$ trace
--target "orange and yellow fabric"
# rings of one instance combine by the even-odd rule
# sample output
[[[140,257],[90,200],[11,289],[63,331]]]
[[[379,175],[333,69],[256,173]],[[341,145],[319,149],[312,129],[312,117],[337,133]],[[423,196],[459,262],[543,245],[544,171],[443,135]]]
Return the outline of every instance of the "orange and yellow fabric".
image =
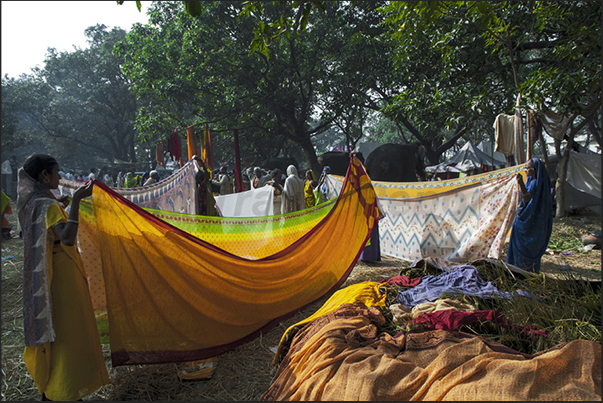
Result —
[[[349,304],[341,304],[337,310],[317,318],[302,328],[294,337],[287,353],[275,374],[273,383],[259,399],[263,401],[417,401],[526,401],[530,400],[555,401],[601,401],[601,344],[588,340],[574,340],[533,355],[521,353],[487,338],[467,333],[438,330],[410,332],[401,331],[394,336],[381,330],[387,320],[376,307],[368,307],[360,301]]]
[[[385,308],[386,298],[386,290],[387,284],[367,281],[361,283],[353,284],[337,291],[323,304],[323,306],[312,315],[289,327],[284,333],[281,339],[273,360],[273,365],[276,365],[284,347],[285,342],[288,338],[293,329],[298,328],[318,318],[332,313],[338,310],[342,304],[351,304],[358,301],[367,306],[375,306],[381,308]]]
[[[323,217],[310,225],[300,220],[299,226],[306,227],[292,243],[282,240],[283,231],[262,231],[265,245],[275,242],[279,250],[266,249],[252,258],[236,255],[237,248],[228,250],[237,234],[225,237],[223,242],[216,238],[210,243],[172,225],[130,202],[100,182],[95,185],[92,197],[92,206],[105,285],[113,365],[191,361],[218,355],[248,341],[258,334],[339,287],[353,268],[378,219],[375,191],[360,162],[354,158],[338,199],[328,208],[322,207]],[[294,219],[299,212],[277,216],[282,220]]]
[[[188,159],[191,160],[195,155],[199,157],[199,152],[197,142],[197,138],[194,128],[195,130],[194,126],[188,126],[186,130],[187,134]]]

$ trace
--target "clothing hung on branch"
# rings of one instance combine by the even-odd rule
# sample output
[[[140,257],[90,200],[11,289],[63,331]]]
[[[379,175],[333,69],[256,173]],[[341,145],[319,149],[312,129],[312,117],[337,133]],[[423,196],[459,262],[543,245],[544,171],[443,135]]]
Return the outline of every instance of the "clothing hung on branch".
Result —
[[[507,156],[513,155],[515,152],[515,139],[514,135],[515,131],[515,115],[499,114],[496,118],[493,126],[495,130],[495,151],[500,152]]]

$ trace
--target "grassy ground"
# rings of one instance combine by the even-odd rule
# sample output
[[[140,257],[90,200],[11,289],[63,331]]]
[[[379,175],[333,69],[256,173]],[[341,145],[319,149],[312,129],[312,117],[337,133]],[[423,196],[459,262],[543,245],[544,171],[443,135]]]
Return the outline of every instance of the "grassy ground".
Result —
[[[600,292],[592,292],[583,288],[567,287],[567,283],[555,279],[580,279],[601,280],[601,250],[579,252],[579,237],[588,231],[601,230],[600,215],[582,214],[555,221],[550,246],[553,251],[543,257],[543,276],[521,285],[542,298],[542,303],[538,308],[531,304],[504,303],[495,307],[513,322],[551,330],[551,340],[525,340],[500,329],[469,328],[464,330],[487,335],[520,350],[528,351],[546,348],[554,343],[582,338],[600,342],[600,323],[601,311]],[[257,400],[269,386],[277,368],[272,365],[273,351],[286,329],[316,311],[325,302],[325,297],[255,340],[219,357],[213,378],[202,381],[180,381],[178,374],[185,364],[172,364],[111,367],[109,344],[102,344],[111,383],[83,400],[138,401],[175,400]],[[23,363],[22,304],[22,275],[23,243],[20,237],[2,241],[2,277],[1,286],[2,320],[2,400],[39,400],[40,396]],[[408,262],[383,256],[382,262],[370,263],[360,261],[342,287],[368,280],[377,281],[400,274],[409,266]],[[513,281],[489,268],[482,268],[479,272],[497,282],[499,287],[516,287]],[[481,309],[489,309],[487,301],[472,300]],[[16,227],[14,214],[11,222]],[[383,330],[397,331],[394,327]],[[390,291],[390,298],[396,294]]]

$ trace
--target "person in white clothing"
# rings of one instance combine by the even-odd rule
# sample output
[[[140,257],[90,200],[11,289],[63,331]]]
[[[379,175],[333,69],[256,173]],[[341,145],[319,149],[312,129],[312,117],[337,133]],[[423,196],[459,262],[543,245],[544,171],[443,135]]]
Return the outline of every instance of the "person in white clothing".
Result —
[[[156,170],[152,170],[149,174],[149,178],[144,182],[143,186],[147,186],[158,182],[159,180],[159,175],[157,171]]]
[[[230,180],[227,174],[227,168],[224,166],[220,168],[218,178],[217,180],[212,180],[212,184],[219,186],[219,194],[222,195],[228,194],[232,193],[230,184]]]
[[[294,165],[289,165],[287,169],[287,177],[284,185],[282,194],[281,213],[283,214],[301,210],[305,208],[304,186],[304,181],[299,177],[297,169]]]

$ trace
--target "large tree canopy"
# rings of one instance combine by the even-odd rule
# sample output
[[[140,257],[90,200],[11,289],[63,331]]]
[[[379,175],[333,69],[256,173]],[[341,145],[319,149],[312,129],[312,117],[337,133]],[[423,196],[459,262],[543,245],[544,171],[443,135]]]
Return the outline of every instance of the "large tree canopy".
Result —
[[[438,163],[445,152],[465,140],[494,139],[493,121],[499,113],[513,113],[519,98],[519,109],[540,111],[546,107],[571,116],[573,124],[567,136],[568,150],[577,132],[586,130],[600,145],[601,87],[601,2],[482,1],[394,2],[352,1],[223,1],[211,2],[154,2],[149,11],[149,25],[136,24],[128,35],[99,28],[90,28],[91,49],[61,53],[50,51],[44,68],[28,77],[3,81],[3,143],[29,127],[32,135],[41,130],[57,149],[66,142],[80,153],[135,161],[142,150],[168,137],[176,129],[184,136],[186,126],[209,124],[214,133],[215,161],[228,163],[232,158],[232,130],[238,128],[243,158],[255,164],[273,156],[292,156],[314,169],[319,169],[315,155],[329,145],[374,140],[424,144],[430,164]],[[568,154],[559,155],[562,167]]]
[[[414,126],[420,133],[411,130],[423,144],[432,142],[438,138],[437,127],[457,127],[475,122],[477,130],[482,130],[492,123],[497,113],[512,113],[519,93],[522,97],[522,105],[537,110],[545,104],[561,113],[590,110],[600,97],[600,35],[601,11],[599,2],[440,2],[391,2],[385,9],[387,16],[386,22],[393,30],[393,36],[397,43],[395,56],[398,70],[405,79],[400,93],[384,111],[387,115],[409,127]]]
[[[349,5],[337,4],[327,7],[303,32],[283,38],[270,49],[270,58],[260,53],[249,55],[249,44],[253,37],[253,27],[259,22],[251,18],[239,18],[244,6],[239,2],[202,2],[200,16],[193,18],[183,12],[181,3],[155,3],[150,10],[149,26],[137,25],[118,47],[119,54],[125,61],[123,67],[141,103],[137,118],[138,129],[156,141],[166,137],[173,128],[183,129],[194,123],[209,123],[223,130],[239,128],[243,151],[250,159],[277,156],[287,143],[294,143],[302,151],[308,166],[319,169],[312,137],[328,129],[338,119],[354,119],[361,124],[363,114],[357,110],[364,101],[366,86],[362,73],[371,62],[364,57],[370,49],[357,46],[354,60],[350,49],[351,41],[361,42],[367,40],[362,35],[367,27],[377,27],[381,19],[376,11],[379,3],[363,1],[363,8],[353,8]],[[283,9],[268,2],[263,9],[262,17],[275,18]],[[230,147],[223,155],[233,155]]]
[[[593,2],[389,2],[370,6],[361,1],[345,2],[312,1],[290,2],[250,1],[231,6],[230,17],[237,16],[233,39],[241,44],[239,58],[258,50],[268,67],[279,66],[287,52],[298,51],[305,45],[330,42],[332,47],[322,47],[323,58],[331,60],[318,81],[304,82],[316,98],[315,108],[324,113],[311,124],[322,128],[332,124],[347,136],[347,143],[354,144],[360,137],[370,110],[380,111],[397,125],[401,142],[418,142],[425,145],[430,163],[439,163],[442,153],[454,145],[459,138],[478,140],[492,134],[492,123],[497,114],[513,112],[518,94],[522,96],[523,104],[536,110],[545,103],[560,112],[590,110],[597,103],[600,78],[600,4]],[[184,15],[195,17],[202,25],[220,20],[220,9],[185,1]],[[275,103],[282,111],[276,115],[277,127],[271,134],[297,133],[290,119],[285,126],[282,118],[285,106],[279,98]],[[308,142],[295,134],[288,137],[309,151]],[[323,42],[311,42],[315,32],[325,32]],[[271,82],[268,69],[260,71],[265,84]],[[291,59],[300,64],[299,56],[292,52]],[[347,80],[347,85],[333,84],[338,80]],[[265,121],[259,125],[265,129],[271,126]],[[252,66],[249,70],[254,77],[258,73]],[[382,5],[383,14],[374,13]]]
[[[111,162],[115,159],[135,162],[138,157],[136,151],[139,142],[133,125],[136,109],[136,99],[129,89],[129,83],[120,69],[121,59],[112,54],[113,46],[125,37],[125,31],[117,28],[109,31],[102,25],[88,28],[85,32],[90,44],[88,49],[77,49],[71,52],[58,52],[50,48],[43,68],[34,70],[33,75],[23,75],[19,79],[3,80],[3,107],[6,100],[11,106],[11,111],[20,115],[21,134],[25,131],[42,133],[36,137],[46,143],[47,150],[62,161],[100,161]]]

